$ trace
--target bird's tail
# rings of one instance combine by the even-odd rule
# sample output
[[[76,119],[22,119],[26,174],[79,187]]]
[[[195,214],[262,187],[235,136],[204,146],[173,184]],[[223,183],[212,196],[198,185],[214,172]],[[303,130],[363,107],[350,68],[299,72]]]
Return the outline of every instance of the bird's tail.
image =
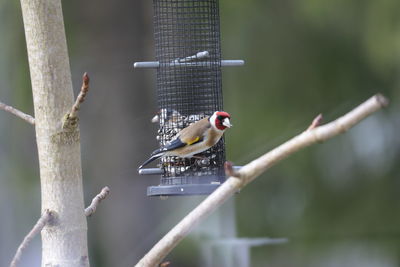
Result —
[[[159,154],[155,154],[153,155],[141,165],[138,168],[138,170],[142,169],[145,166],[150,163],[159,158],[164,154],[162,153],[157,153]]]

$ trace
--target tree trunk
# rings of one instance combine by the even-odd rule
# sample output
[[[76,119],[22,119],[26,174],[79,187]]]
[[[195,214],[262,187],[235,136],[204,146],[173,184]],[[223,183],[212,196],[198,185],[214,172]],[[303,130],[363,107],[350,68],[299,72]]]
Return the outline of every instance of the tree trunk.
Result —
[[[57,214],[51,225],[47,225],[42,232],[42,266],[89,266],[87,247],[87,226],[84,211],[79,133],[78,127],[67,130],[62,129],[62,119],[69,111],[73,104],[73,91],[61,4],[61,0],[21,0],[32,86],[35,115],[36,136],[38,149],[40,169],[42,205],[42,212],[47,209]]]

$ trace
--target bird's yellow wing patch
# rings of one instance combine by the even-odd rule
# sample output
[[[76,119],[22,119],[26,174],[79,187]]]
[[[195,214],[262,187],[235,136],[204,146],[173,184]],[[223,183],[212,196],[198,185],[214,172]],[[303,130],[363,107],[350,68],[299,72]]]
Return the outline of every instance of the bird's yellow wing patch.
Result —
[[[191,145],[199,141],[200,139],[200,138],[198,135],[197,137],[187,142],[188,145]]]

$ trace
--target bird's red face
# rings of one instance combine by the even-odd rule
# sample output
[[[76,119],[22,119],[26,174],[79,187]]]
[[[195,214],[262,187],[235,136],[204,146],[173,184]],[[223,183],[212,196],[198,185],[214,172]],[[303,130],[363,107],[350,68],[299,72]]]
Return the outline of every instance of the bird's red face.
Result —
[[[226,128],[230,128],[232,126],[230,123],[230,116],[227,112],[221,111],[217,111],[212,115],[210,119],[211,123],[213,123],[217,129],[224,131]]]

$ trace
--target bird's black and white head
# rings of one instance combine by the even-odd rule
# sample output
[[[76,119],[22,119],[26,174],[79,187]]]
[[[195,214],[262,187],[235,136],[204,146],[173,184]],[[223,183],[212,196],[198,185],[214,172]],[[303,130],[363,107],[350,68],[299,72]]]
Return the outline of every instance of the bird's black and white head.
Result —
[[[230,116],[227,112],[221,111],[217,111],[213,113],[209,120],[212,126],[216,129],[222,131],[226,130],[226,128],[230,128],[232,126],[230,122]]]

